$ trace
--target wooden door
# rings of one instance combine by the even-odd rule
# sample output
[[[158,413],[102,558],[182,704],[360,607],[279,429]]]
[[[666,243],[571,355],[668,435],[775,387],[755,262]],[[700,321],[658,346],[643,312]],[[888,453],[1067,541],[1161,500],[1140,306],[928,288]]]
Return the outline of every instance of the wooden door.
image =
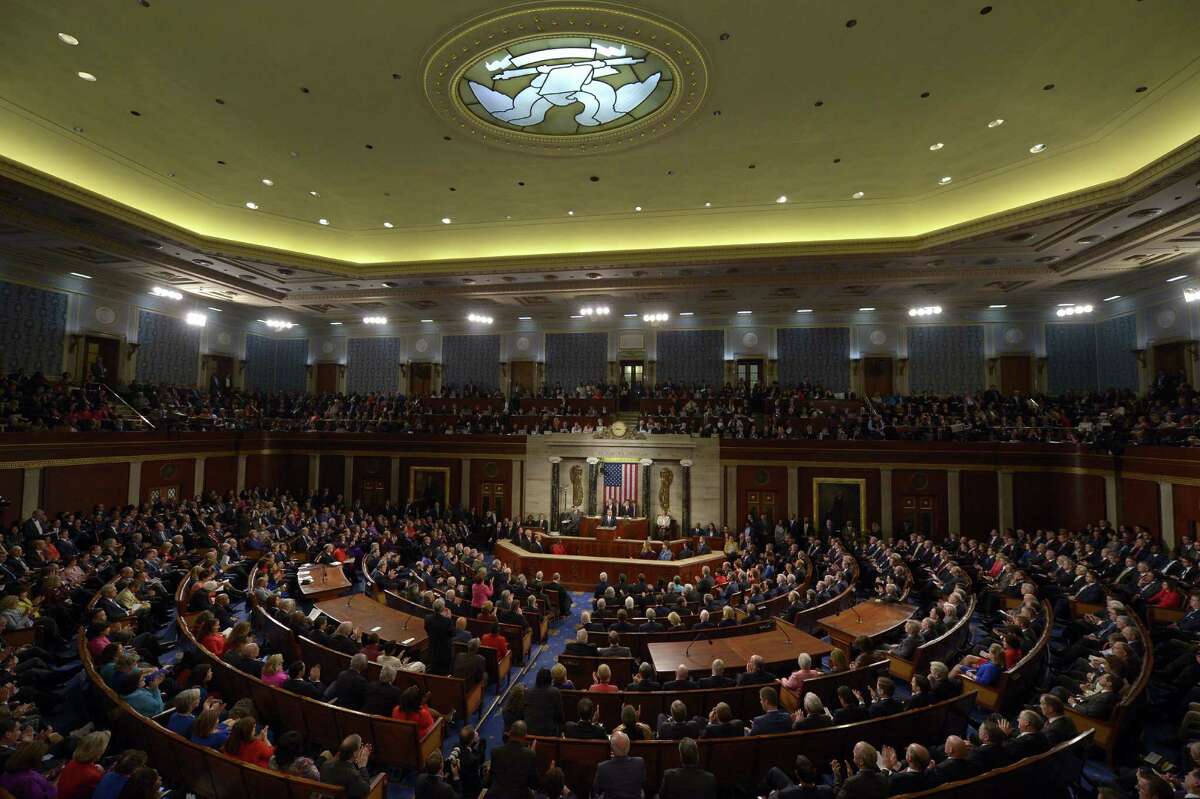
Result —
[[[1162,373],[1169,375],[1187,374],[1187,342],[1173,342],[1165,344],[1159,344],[1154,347],[1154,367],[1155,375]]]
[[[930,495],[907,495],[901,497],[900,534],[906,534],[916,532],[929,536],[940,538],[942,533],[942,521],[939,517],[938,504],[935,497]]]
[[[86,336],[85,341],[85,349],[83,382],[107,383],[114,386],[118,382],[118,363],[119,343],[117,339],[95,336]]]
[[[316,394],[323,394],[336,393],[338,389],[338,372],[339,364],[335,363],[316,363],[315,388]]]
[[[777,497],[775,491],[756,491],[747,491],[746,499],[747,503],[747,512],[757,518],[762,519],[768,527],[773,527],[776,517],[776,501]]]
[[[377,510],[383,507],[387,499],[387,480],[380,478],[368,478],[360,481],[358,497],[368,510]]]
[[[409,394],[412,396],[427,396],[431,393],[433,380],[433,374],[432,363],[428,362],[410,364],[410,377]]]
[[[515,390],[519,389],[523,393],[532,393],[536,387],[536,363],[532,361],[511,362],[511,378],[512,388]]]
[[[888,396],[893,394],[893,376],[892,357],[867,357],[863,359],[864,379],[864,394],[869,397],[880,396]]]
[[[752,388],[762,383],[764,374],[763,365],[763,359],[738,359],[736,365],[738,382]]]
[[[645,365],[643,360],[622,360],[620,364],[621,410],[636,410],[639,406],[639,400],[645,381]]]
[[[502,482],[485,482],[480,484],[480,503],[478,511],[482,514],[490,510],[494,512],[499,519],[507,518],[508,514],[508,508],[506,498],[506,485]]]
[[[1028,397],[1032,392],[1032,374],[1031,355],[1007,355],[999,357],[1000,383],[1000,389],[1003,394],[1010,395],[1017,393]]]

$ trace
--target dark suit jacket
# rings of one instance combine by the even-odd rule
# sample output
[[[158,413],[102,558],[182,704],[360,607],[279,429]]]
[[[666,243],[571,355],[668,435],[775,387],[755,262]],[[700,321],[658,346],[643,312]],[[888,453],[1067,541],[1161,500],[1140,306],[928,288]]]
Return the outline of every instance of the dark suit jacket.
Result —
[[[737,685],[768,684],[776,681],[776,677],[765,669],[753,672],[746,671],[738,675],[737,680]]]
[[[613,758],[598,764],[592,792],[593,799],[641,799],[645,780],[645,764],[641,757]]]
[[[968,759],[947,758],[932,769],[939,782],[951,782],[971,778],[981,773],[978,764]]]
[[[992,743],[978,745],[972,748],[969,754],[969,760],[975,763],[981,773],[1008,765],[1010,761],[1008,754],[1001,744]]]
[[[368,795],[371,786],[364,770],[359,768],[352,763],[334,759],[324,763],[320,770],[321,781],[330,784],[344,786],[348,799],[361,799]]]
[[[1043,728],[1042,732],[1051,747],[1069,740],[1075,737],[1078,733],[1076,726],[1072,720],[1064,715],[1048,721]]]
[[[892,773],[889,780],[889,796],[921,791],[931,787],[935,784],[931,772],[906,771]]]
[[[525,720],[530,734],[554,737],[558,737],[562,731],[563,723],[562,699],[559,688],[551,686],[546,688],[532,688],[527,693],[525,708]]]
[[[867,718],[867,709],[860,705],[851,705],[847,707],[840,707],[832,711],[835,725],[842,725],[862,721]]]
[[[540,782],[537,768],[535,751],[515,741],[510,741],[493,751],[490,768],[486,781],[491,799],[528,799],[531,789],[536,789]]]
[[[1094,694],[1083,699],[1075,706],[1074,710],[1089,717],[1106,719],[1111,716],[1117,700],[1117,693],[1110,691]]]
[[[452,676],[464,680],[468,686],[473,686],[483,681],[486,675],[486,662],[481,654],[472,655],[465,651],[459,653],[454,659],[452,671]]]
[[[1015,736],[1004,743],[1003,748],[1010,761],[1014,762],[1044,752],[1051,747],[1043,732],[1039,731],[1028,734],[1022,734]]]
[[[393,684],[388,684],[377,681],[369,681],[364,691],[364,696],[361,711],[370,714],[390,716],[394,707],[399,704],[403,689]]]
[[[870,767],[858,772],[846,779],[836,794],[837,799],[885,799],[888,794],[888,777],[876,768]]]
[[[716,688],[731,687],[737,684],[734,678],[723,676],[709,676],[699,679],[699,687],[707,689],[712,688]]]
[[[919,636],[905,636],[896,647],[893,654],[906,660],[912,660],[916,654],[917,648],[921,645],[922,641]]]
[[[580,656],[598,657],[598,650],[595,645],[588,643],[584,643],[577,641],[569,641],[564,648],[564,654]]]
[[[340,673],[334,682],[330,684],[325,693],[325,699],[337,699],[337,703],[340,707],[358,710],[363,703],[368,682],[365,676],[351,669],[347,668]]]
[[[763,714],[754,719],[751,726],[751,734],[756,735],[786,732],[792,730],[792,720],[790,714],[785,711],[777,709]]]
[[[564,737],[571,739],[588,739],[605,740],[608,738],[608,734],[604,727],[594,722],[568,721],[564,728]]]
[[[658,793],[659,799],[715,799],[716,793],[716,784],[714,775],[703,769],[693,766],[685,766],[664,771]]]
[[[677,722],[668,716],[660,716],[658,724],[657,737],[662,740],[679,740],[685,737],[695,739],[700,736],[699,724],[693,720]]]
[[[414,799],[459,799],[460,796],[448,782],[440,776],[424,773],[417,777],[414,792]]]

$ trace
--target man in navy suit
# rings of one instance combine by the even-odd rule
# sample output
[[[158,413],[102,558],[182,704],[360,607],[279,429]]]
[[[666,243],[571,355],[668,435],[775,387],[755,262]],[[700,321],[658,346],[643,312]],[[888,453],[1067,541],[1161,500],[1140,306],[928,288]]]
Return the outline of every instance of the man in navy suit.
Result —
[[[629,757],[630,743],[628,736],[620,732],[615,732],[609,737],[612,758],[598,765],[591,795],[597,799],[642,799],[645,776],[645,763],[641,757]]]
[[[764,686],[759,693],[760,703],[764,714],[754,718],[751,727],[751,735],[771,734],[792,731],[792,719],[789,713],[779,708],[779,699],[777,689],[771,686]]]

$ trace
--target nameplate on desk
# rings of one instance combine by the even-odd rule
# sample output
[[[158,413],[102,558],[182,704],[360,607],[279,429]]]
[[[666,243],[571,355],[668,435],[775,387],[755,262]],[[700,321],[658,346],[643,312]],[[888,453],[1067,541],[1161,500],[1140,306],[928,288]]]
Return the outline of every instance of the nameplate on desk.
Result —
[[[314,607],[308,615],[309,620],[315,620],[322,612],[320,608]]]
[[[415,641],[415,637],[410,637],[400,642],[402,646],[406,646],[410,644]]]

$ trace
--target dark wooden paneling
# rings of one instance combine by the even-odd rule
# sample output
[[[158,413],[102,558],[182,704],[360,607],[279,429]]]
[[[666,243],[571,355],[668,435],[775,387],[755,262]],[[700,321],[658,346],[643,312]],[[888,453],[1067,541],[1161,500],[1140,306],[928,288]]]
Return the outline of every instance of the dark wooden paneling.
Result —
[[[409,496],[409,479],[411,467],[446,468],[450,470],[450,482],[448,488],[450,507],[458,507],[461,502],[462,462],[458,459],[416,458],[401,458],[400,465],[400,500],[401,504],[407,501]]]
[[[142,463],[140,482],[140,501],[147,502],[151,489],[175,486],[179,488],[181,498],[191,498],[194,493],[194,483],[195,461],[192,457],[157,461],[146,461]]]
[[[1123,524],[1141,526],[1153,534],[1155,538],[1161,540],[1162,534],[1162,522],[1158,483],[1150,481],[1122,478],[1121,483],[1122,512],[1121,520]]]
[[[1188,535],[1194,542],[1200,527],[1200,486],[1179,484],[1172,485],[1173,493],[1174,530],[1177,542],[1183,535]]]
[[[504,504],[497,514],[501,519],[512,515],[513,478],[513,464],[512,460],[475,459],[471,460],[470,484],[470,507],[482,512],[483,503],[482,487],[485,483],[502,485],[504,493]]]
[[[1028,396],[1032,390],[1032,356],[1026,355],[1007,355],[999,357],[1000,385],[1001,391],[1007,395],[1018,393]]]
[[[72,466],[47,467],[42,470],[42,507],[51,515],[66,511],[89,510],[96,505],[113,506],[123,506],[127,503],[129,488],[129,465],[125,463],[107,463]]]
[[[346,457],[341,455],[320,455],[318,487],[323,490],[330,491],[335,495],[340,495],[344,493],[346,461]]]
[[[207,457],[204,467],[204,493],[215,492],[222,496],[236,490],[237,478],[237,458],[233,456]]]
[[[963,470],[959,473],[960,519],[960,532],[967,537],[986,540],[991,530],[997,528],[999,524],[998,474],[994,471]]]
[[[749,494],[761,491],[769,491],[775,493],[775,508],[776,520],[789,518],[794,509],[788,490],[788,476],[786,467],[774,467],[746,465],[739,465],[737,469],[737,497],[738,519],[734,529],[742,529],[749,512]]]
[[[867,492],[866,511],[868,517],[864,526],[869,530],[871,523],[881,521],[880,478],[878,469],[854,469],[826,467],[799,467],[798,472],[798,514],[802,517],[808,517],[818,524],[818,520],[813,518],[813,485],[814,478],[828,477],[833,478],[850,478],[865,479]]]
[[[913,515],[905,509],[906,498],[918,503],[923,499],[931,499],[933,520],[932,532],[937,539],[944,539],[947,533],[948,507],[947,476],[945,471],[930,469],[895,469],[892,474],[892,508],[893,528],[898,534],[902,529],[902,522]]]
[[[307,487],[307,471],[308,467],[307,456],[300,454],[267,454],[261,455],[251,454],[246,457],[245,487],[254,487],[270,489],[283,489],[297,495],[303,494]]]
[[[362,500],[368,509],[379,509],[387,501],[390,488],[390,458],[374,456],[357,456],[352,459],[352,475],[354,500]]]
[[[1059,528],[1078,529],[1106,517],[1105,490],[1104,480],[1101,476],[1041,472],[1016,472],[1013,477],[1014,522],[1018,528]]]
[[[9,507],[0,507],[0,525],[6,527],[19,519],[24,488],[24,469],[0,469],[0,496],[6,499],[11,503]]]

